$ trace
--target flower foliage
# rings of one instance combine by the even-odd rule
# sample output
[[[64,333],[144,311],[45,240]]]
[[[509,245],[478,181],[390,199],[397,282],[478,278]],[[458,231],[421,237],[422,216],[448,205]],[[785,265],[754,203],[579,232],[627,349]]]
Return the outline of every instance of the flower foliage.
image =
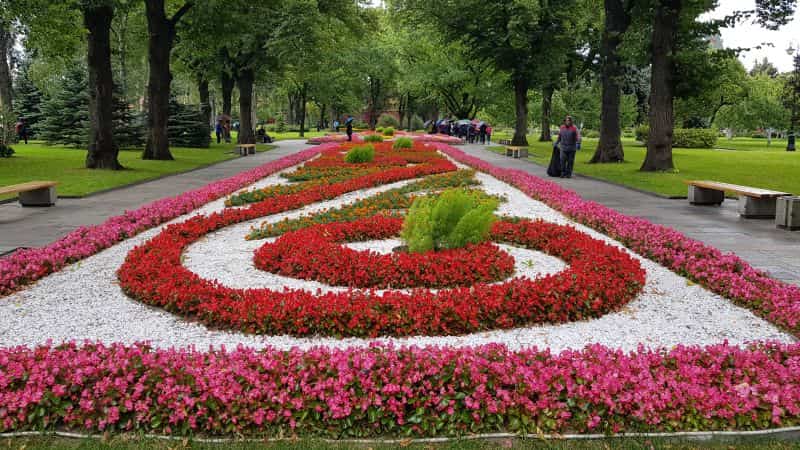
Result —
[[[452,436],[503,431],[530,435],[538,433],[724,430],[747,430],[800,424],[799,345],[759,344],[743,349],[726,345],[621,352],[597,345],[556,355],[534,349],[514,352],[497,345],[468,348],[378,346],[340,349],[316,347],[309,350],[247,349],[204,351],[181,349],[157,350],[144,345],[69,344],[59,346],[0,348],[0,432],[65,429],[89,432],[141,432],[181,435],[273,437],[290,435],[323,437]]]
[[[365,163],[373,161],[375,154],[375,150],[373,146],[368,144],[352,147],[345,155],[345,161],[352,164]]]

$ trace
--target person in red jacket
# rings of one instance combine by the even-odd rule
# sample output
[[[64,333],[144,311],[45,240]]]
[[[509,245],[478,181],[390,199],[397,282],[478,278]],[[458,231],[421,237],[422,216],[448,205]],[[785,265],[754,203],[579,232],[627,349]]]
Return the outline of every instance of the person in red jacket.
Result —
[[[555,144],[559,147],[560,151],[561,175],[562,178],[571,178],[573,169],[576,152],[580,149],[581,141],[580,131],[573,125],[572,117],[568,115],[565,119],[564,124],[560,127],[557,140]]]

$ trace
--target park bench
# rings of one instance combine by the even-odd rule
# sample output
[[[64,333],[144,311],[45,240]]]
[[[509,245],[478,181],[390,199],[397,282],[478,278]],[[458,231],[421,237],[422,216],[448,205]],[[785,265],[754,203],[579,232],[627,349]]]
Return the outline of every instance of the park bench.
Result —
[[[506,148],[506,156],[516,158],[528,158],[528,147],[522,147],[510,146]]]
[[[241,156],[245,156],[249,154],[254,155],[256,152],[256,145],[254,144],[237,144],[236,148],[238,152]]]
[[[770,190],[719,182],[705,180],[687,181],[688,186],[688,197],[690,204],[701,205],[721,204],[725,197],[725,191],[738,195],[738,208],[740,216],[746,218],[774,218],[776,214],[776,202],[778,198],[791,195],[790,193]]]
[[[55,204],[57,199],[55,186],[59,183],[53,181],[32,181],[24,183],[2,187],[0,187],[0,195],[13,194],[18,194],[19,201],[22,206],[51,206]]]
[[[511,145],[511,140],[507,139],[502,139],[498,141],[498,144],[503,146],[507,146]]]

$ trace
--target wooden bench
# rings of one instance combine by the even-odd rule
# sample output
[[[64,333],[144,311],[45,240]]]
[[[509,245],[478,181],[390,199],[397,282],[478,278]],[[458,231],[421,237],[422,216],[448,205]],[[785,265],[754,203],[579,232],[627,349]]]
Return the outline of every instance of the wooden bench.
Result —
[[[498,141],[498,144],[504,146],[510,146],[511,144],[511,140],[506,139],[502,139]]]
[[[517,158],[528,158],[528,147],[522,147],[510,146],[506,148],[506,156]]]
[[[254,144],[237,144],[236,148],[238,152],[241,156],[245,156],[249,154],[254,155],[256,152],[256,145]]]
[[[20,204],[23,206],[51,206],[55,204],[57,199],[55,186],[59,183],[53,181],[33,181],[9,186],[0,187],[0,195],[13,194],[18,194]]]
[[[719,182],[704,180],[687,181],[688,187],[688,198],[690,203],[696,205],[720,205],[724,200],[726,191],[738,195],[738,209],[741,216],[747,218],[774,218],[776,214],[776,198],[792,195],[789,193]]]

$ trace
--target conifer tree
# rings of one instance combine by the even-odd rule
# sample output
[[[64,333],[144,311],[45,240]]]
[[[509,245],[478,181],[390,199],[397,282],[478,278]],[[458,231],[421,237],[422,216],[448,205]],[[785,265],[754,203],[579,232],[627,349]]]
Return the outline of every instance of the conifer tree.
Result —
[[[179,147],[208,148],[211,142],[210,127],[206,121],[203,113],[198,105],[182,105],[172,96],[169,107],[168,134],[170,146]]]
[[[75,147],[87,148],[89,138],[89,105],[88,84],[85,68],[78,64],[68,70],[55,94],[44,102],[41,109],[41,117],[36,129],[40,139],[44,140],[49,144],[63,144]]]
[[[13,99],[14,111],[17,116],[25,118],[31,132],[36,135],[36,126],[40,119],[43,96],[30,78],[30,62],[26,61],[21,66],[14,84],[14,94]]]

